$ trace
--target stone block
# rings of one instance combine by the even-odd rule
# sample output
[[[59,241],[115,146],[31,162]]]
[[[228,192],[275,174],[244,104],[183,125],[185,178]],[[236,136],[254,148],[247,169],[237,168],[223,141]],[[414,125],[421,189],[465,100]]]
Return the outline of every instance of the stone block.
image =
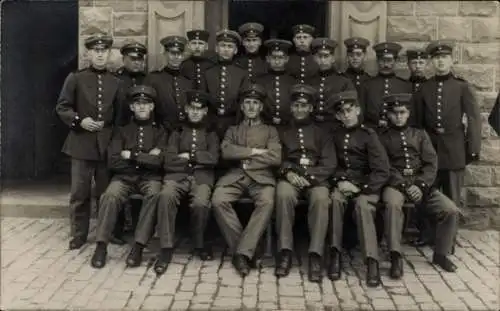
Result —
[[[135,5],[134,0],[116,0],[115,4],[113,6],[113,11],[116,12],[134,12],[135,10]],[[99,1],[101,0],[96,0]]]
[[[124,1],[122,0],[95,0],[94,2],[94,6],[99,7],[113,7],[115,6],[117,1]]]
[[[143,13],[114,13],[114,35],[119,36],[143,36],[147,35],[147,14]]]
[[[462,224],[461,223],[461,228],[476,230],[487,230],[490,226],[490,213],[489,215],[490,208],[474,207],[472,208],[467,208],[465,211],[464,220]]]
[[[147,37],[145,36],[129,36],[125,37],[114,37],[113,47],[120,48],[124,45],[131,42],[138,42],[147,46]]]
[[[497,94],[496,92],[476,92],[476,97],[481,110],[483,112],[489,113],[492,109],[494,105],[496,100]]]
[[[460,17],[440,17],[438,23],[438,39],[444,40],[448,40],[467,41],[471,38],[472,24],[471,20],[466,18]]]
[[[497,64],[495,71],[496,73],[495,77],[496,75],[495,91],[498,92],[500,91],[500,65]]]
[[[470,165],[466,167],[465,176],[465,186],[484,186],[488,187],[493,185],[493,172],[491,166],[486,166]]]
[[[464,44],[462,50],[462,62],[472,64],[495,64],[499,61],[500,45],[497,43],[485,43],[483,44]]]
[[[481,131],[482,137],[483,139],[487,139],[491,137],[494,133],[493,134],[494,131],[489,124],[488,119],[489,113],[481,113]]]
[[[493,185],[498,186],[500,186],[500,167],[496,166],[497,167],[492,167],[493,177]]]
[[[497,205],[497,207],[494,207],[489,210],[490,214],[490,228],[488,229],[500,230],[500,209]],[[498,188],[498,191],[500,191],[500,188]]]
[[[148,10],[148,0],[134,0],[134,11],[139,12],[147,12]]]
[[[435,38],[437,23],[437,17],[388,17],[387,24],[387,41],[429,41]]]
[[[442,1],[416,1],[416,5],[415,9],[416,15],[426,15],[449,16],[454,16],[458,14],[458,1],[448,1],[450,2]]]
[[[120,49],[112,48],[110,52],[110,55],[108,64],[107,68],[111,71],[115,71],[122,66],[123,66],[122,56],[119,50]]]
[[[415,2],[411,1],[388,1],[387,3],[388,11],[388,15],[391,16],[409,16],[414,15],[415,11]]]
[[[467,190],[467,206],[476,206],[485,207],[496,206],[496,207],[500,206],[500,192],[498,187],[468,187]]]
[[[500,38],[499,20],[498,16],[493,18],[474,18],[471,20],[472,26],[472,36],[471,38],[472,42],[497,42]]]
[[[81,7],[79,13],[80,30],[80,35],[91,35],[98,32],[110,34],[111,28],[111,8],[107,7]]]
[[[482,143],[480,156],[482,161],[494,164],[500,164],[500,139],[489,139],[487,140],[483,140]]]
[[[497,1],[460,1],[459,10],[459,14],[463,16],[481,16],[483,17],[496,16],[499,2]]]
[[[465,79],[474,87],[476,91],[483,91],[487,92],[489,91],[493,91],[494,85],[494,81],[495,69],[493,66],[485,65],[457,65],[453,67],[457,75]]]
[[[92,6],[93,6],[93,2],[95,1],[91,0],[79,0],[78,3],[79,7]]]

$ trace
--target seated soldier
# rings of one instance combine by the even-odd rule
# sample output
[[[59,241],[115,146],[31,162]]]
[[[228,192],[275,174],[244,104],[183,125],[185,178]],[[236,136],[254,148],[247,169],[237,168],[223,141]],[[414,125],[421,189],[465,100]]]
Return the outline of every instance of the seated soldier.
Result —
[[[403,227],[404,217],[402,207],[406,200],[417,204],[418,208],[424,209],[426,214],[436,218],[436,242],[434,248],[433,263],[438,265],[448,272],[454,272],[457,268],[446,256],[451,252],[458,224],[459,210],[453,201],[432,186],[437,175],[437,156],[426,130],[409,127],[407,123],[410,113],[410,106],[411,94],[394,94],[384,97],[384,101],[388,106],[387,116],[389,121],[389,127],[381,134],[380,139],[387,152],[391,166],[391,172],[388,184],[383,191],[382,198],[386,208],[385,219],[386,237],[390,252],[391,262],[390,277],[396,279],[402,278],[403,272],[403,265],[401,249],[401,235]]]
[[[299,197],[305,195],[308,201],[308,220],[310,237],[309,256],[309,281],[314,282],[320,282],[322,277],[322,259],[325,239],[327,234],[330,202],[328,178],[332,175],[336,166],[336,158],[334,144],[328,132],[315,124],[311,116],[314,109],[316,91],[312,86],[298,84],[291,88],[291,113],[293,117],[289,125],[285,126],[281,138],[283,153],[283,160],[280,172],[280,178],[276,191],[276,229],[278,233],[278,242],[279,256],[275,272],[275,276],[282,277],[289,275],[292,262],[293,240],[293,227],[295,219],[295,211]]]
[[[100,199],[97,227],[97,246],[91,261],[91,265],[96,268],[102,268],[106,265],[107,246],[119,213],[130,194],[138,191],[144,196],[135,235],[137,240],[142,241],[144,246],[150,237],[154,224],[158,194],[161,188],[161,166],[166,139],[166,133],[162,127],[154,122],[153,112],[156,98],[156,91],[148,86],[141,85],[130,88],[128,94],[132,101],[130,108],[134,116],[128,124],[115,130],[108,151],[108,167],[114,175],[110,183]]]
[[[211,260],[213,256],[211,251],[204,242],[204,235],[210,213],[210,201],[212,189],[214,182],[214,168],[218,161],[219,155],[219,139],[215,131],[207,131],[207,121],[208,106],[211,102],[208,94],[200,91],[188,91],[186,110],[187,119],[179,130],[173,132],[169,138],[165,155],[164,167],[165,171],[164,184],[158,200],[158,216],[160,245],[161,249],[159,259],[156,263],[154,268],[157,274],[164,273],[172,257],[175,235],[175,227],[177,211],[181,200],[185,197],[189,197],[191,235],[195,253],[203,260]]]
[[[389,177],[389,164],[387,155],[375,131],[361,124],[359,120],[361,112],[356,91],[345,91],[333,96],[329,104],[335,105],[336,117],[343,123],[335,132],[334,139],[338,165],[333,179],[334,189],[332,193],[331,258],[328,269],[328,275],[331,280],[338,280],[341,276],[341,252],[344,212],[348,202],[353,200],[356,223],[361,244],[361,249],[367,265],[367,285],[374,288],[380,284],[380,278],[378,260],[379,249],[374,221],[376,209],[376,204],[379,200],[381,190]]]
[[[259,85],[253,84],[241,91],[240,100],[244,119],[237,125],[229,127],[221,144],[221,154],[223,159],[235,162],[224,175],[217,181],[212,200],[215,218],[229,247],[233,253],[233,265],[243,278],[250,273],[250,262],[254,257],[257,245],[267,226],[273,213],[276,181],[272,170],[281,164],[281,146],[277,130],[272,126],[264,124],[261,119],[261,114],[266,94],[265,89]],[[246,192],[254,202],[255,208],[246,227],[242,228],[241,223],[232,205]]]

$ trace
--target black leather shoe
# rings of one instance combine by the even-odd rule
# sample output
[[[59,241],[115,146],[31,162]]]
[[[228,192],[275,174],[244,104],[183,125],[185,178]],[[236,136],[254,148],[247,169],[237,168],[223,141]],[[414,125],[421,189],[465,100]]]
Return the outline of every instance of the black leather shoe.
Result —
[[[333,248],[331,251],[330,260],[327,273],[329,279],[333,281],[338,280],[341,278],[341,271],[342,267],[341,260],[341,254],[337,249]]]
[[[389,274],[390,278],[395,279],[400,279],[403,275],[403,260],[401,254],[400,254],[396,252],[391,252],[391,265]]]
[[[87,241],[86,238],[80,237],[75,237],[71,239],[69,243],[69,249],[71,250],[80,249],[86,242]]]
[[[433,257],[433,264],[440,266],[442,269],[448,272],[455,272],[457,269],[457,267],[447,256],[443,255],[434,254]]]
[[[322,257],[316,254],[310,254],[309,257],[309,261],[308,278],[310,282],[318,283],[321,282],[322,278]]]
[[[198,256],[202,261],[208,261],[213,260],[213,255],[212,248],[208,246],[206,246],[202,248],[195,248],[194,250],[194,254]]]
[[[127,243],[124,240],[115,236],[112,236],[109,241],[111,244],[118,245],[124,245]]]
[[[366,278],[367,286],[370,287],[376,287],[380,285],[380,277],[379,266],[378,261],[372,258],[368,258],[367,261],[367,271]]]
[[[157,261],[155,262],[154,269],[157,275],[159,276],[165,273],[172,258],[173,252],[174,251],[170,248],[162,248],[158,257]]]
[[[98,269],[102,268],[106,265],[107,249],[106,245],[104,244],[98,243],[98,244],[93,255],[91,259],[91,266]]]
[[[246,256],[239,254],[235,254],[232,261],[233,265],[242,278],[246,277],[250,272],[250,260]]]
[[[419,236],[419,237],[415,239],[410,242],[410,245],[414,247],[422,247],[428,244],[428,242],[426,238],[422,236]]]
[[[127,267],[137,267],[141,265],[142,261],[143,250],[143,246],[139,244],[135,243],[127,257],[126,262]]]
[[[282,250],[278,255],[278,260],[276,264],[275,272],[275,276],[278,277],[285,277],[289,275],[292,264],[292,252],[289,250]]]

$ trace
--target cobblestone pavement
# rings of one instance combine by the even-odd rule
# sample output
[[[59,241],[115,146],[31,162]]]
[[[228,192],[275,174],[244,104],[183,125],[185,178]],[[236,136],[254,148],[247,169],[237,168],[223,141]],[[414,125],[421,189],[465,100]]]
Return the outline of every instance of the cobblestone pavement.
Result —
[[[458,247],[453,258],[459,268],[456,274],[446,273],[428,264],[431,254],[430,248],[418,249],[405,246],[406,262],[404,279],[399,281],[390,280],[387,276],[388,262],[383,262],[381,267],[383,286],[376,289],[368,289],[364,283],[364,267],[357,253],[352,260],[346,254],[343,278],[334,283],[325,278],[321,284],[314,284],[307,281],[305,253],[301,252],[290,276],[278,281],[273,275],[273,261],[269,259],[264,260],[262,267],[243,280],[233,271],[229,258],[217,249],[218,259],[210,262],[203,262],[189,255],[188,241],[182,241],[166,274],[158,279],[151,268],[154,258],[151,252],[147,253],[143,265],[135,269],[126,269],[124,259],[128,251],[128,246],[109,246],[108,265],[100,270],[90,268],[89,261],[95,246],[91,243],[78,251],[67,251],[68,219],[2,218],[1,223],[1,286],[1,309],[113,309],[228,310],[251,309],[274,310],[499,310],[499,233],[494,231],[484,232],[461,231],[458,238]]]

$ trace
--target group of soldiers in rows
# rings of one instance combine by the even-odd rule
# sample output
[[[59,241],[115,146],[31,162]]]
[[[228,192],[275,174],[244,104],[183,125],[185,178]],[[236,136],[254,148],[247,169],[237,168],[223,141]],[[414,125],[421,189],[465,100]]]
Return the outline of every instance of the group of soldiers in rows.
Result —
[[[106,70],[112,38],[104,34],[91,35],[85,42],[91,65],[67,76],[55,110],[71,130],[62,150],[72,158],[70,207],[71,213],[71,232],[70,249],[77,249],[86,243],[89,229],[91,181],[95,179],[99,200],[96,249],[91,261],[92,267],[101,268],[106,264],[107,244],[120,239],[112,235],[119,214],[131,193],[140,192],[143,198],[133,246],[126,260],[129,267],[141,265],[143,251],[156,229],[160,240],[160,249],[154,269],[159,275],[165,272],[173,254],[177,211],[186,198],[190,209],[194,251],[203,261],[212,259],[212,251],[205,241],[207,222],[212,211],[233,256],[232,264],[243,277],[249,274],[255,260],[258,243],[275,211],[278,246],[275,275],[286,277],[292,266],[294,218],[298,199],[305,198],[308,204],[309,250],[309,281],[321,282],[325,249],[328,253],[327,275],[334,281],[341,277],[342,227],[348,204],[352,203],[362,251],[367,267],[367,285],[376,287],[380,284],[379,252],[374,216],[380,201],[385,209],[385,232],[391,260],[390,277],[397,279],[403,276],[401,244],[404,202],[411,201],[437,221],[433,262],[450,272],[457,268],[448,257],[455,240],[464,170],[467,163],[478,158],[480,143],[479,111],[468,83],[452,74],[452,45],[434,41],[424,50],[407,51],[408,65],[412,73],[409,82],[395,75],[394,67],[402,46],[389,41],[373,46],[377,56],[378,74],[372,77],[364,71],[364,58],[370,42],[362,37],[346,39],[348,69],[342,73],[336,70],[334,53],[337,43],[329,38],[314,38],[315,28],[309,25],[295,25],[293,42],[273,38],[262,43],[262,24],[246,23],[237,31],[223,30],[216,34],[215,57],[206,57],[209,33],[203,30],[188,31],[187,37],[169,36],[161,40],[167,66],[146,75],[143,71],[147,48],[136,41],[122,47],[124,67],[114,74]],[[254,211],[245,227],[241,223],[233,205],[245,193],[254,201]],[[429,55],[437,74],[428,80],[423,76]],[[262,44],[267,49],[265,60],[258,55]],[[246,51],[236,58],[240,44]],[[192,55],[185,60],[186,48]]]

